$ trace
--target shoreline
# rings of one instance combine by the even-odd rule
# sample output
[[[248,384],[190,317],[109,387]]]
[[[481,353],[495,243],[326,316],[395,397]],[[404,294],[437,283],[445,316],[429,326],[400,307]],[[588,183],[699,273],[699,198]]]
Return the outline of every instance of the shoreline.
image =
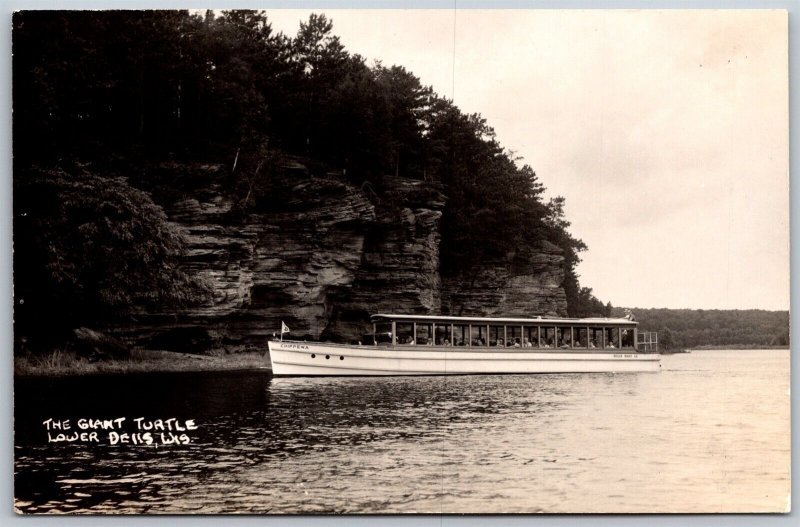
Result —
[[[177,352],[150,350],[134,350],[129,359],[113,359],[91,362],[72,353],[56,350],[51,353],[39,356],[33,355],[14,356],[14,378],[41,377],[61,377],[108,374],[157,373],[184,372],[241,371],[261,370],[271,372],[270,362],[266,353],[256,352],[246,352],[223,355],[203,355]]]
[[[46,355],[30,355],[14,356],[14,378],[69,377],[92,375],[150,373],[257,371],[272,372],[267,353],[257,352],[245,352],[220,355],[203,355],[177,352],[153,350],[134,350],[129,359],[112,359],[93,362],[69,352],[55,350]],[[695,351],[717,350],[722,351],[753,350],[791,350],[787,346],[759,347],[755,348],[739,346],[726,347],[710,346],[703,346],[672,351],[663,351],[661,355],[689,354]]]

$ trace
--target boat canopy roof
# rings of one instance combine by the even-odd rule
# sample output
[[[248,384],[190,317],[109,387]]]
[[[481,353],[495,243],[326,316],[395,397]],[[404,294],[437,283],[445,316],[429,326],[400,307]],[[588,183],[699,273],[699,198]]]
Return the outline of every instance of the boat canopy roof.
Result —
[[[466,324],[511,325],[531,325],[596,326],[637,326],[638,322],[623,318],[544,318],[540,317],[534,318],[506,318],[439,316],[419,315],[374,314],[371,318],[372,323],[391,322],[416,322]]]

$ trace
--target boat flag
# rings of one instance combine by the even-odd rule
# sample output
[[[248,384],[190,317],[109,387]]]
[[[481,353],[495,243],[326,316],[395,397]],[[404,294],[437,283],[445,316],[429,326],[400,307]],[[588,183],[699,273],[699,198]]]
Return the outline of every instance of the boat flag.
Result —
[[[289,327],[282,321],[281,322],[281,342],[284,333],[289,333],[290,331]]]

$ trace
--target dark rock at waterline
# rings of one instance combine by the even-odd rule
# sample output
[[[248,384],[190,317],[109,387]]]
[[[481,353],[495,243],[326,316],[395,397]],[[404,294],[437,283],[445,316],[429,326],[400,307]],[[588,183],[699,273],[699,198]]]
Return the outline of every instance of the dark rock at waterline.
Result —
[[[130,357],[131,353],[130,348],[120,340],[112,336],[85,327],[81,327],[73,330],[75,341],[74,348],[76,353],[93,361],[111,359],[126,359]]]

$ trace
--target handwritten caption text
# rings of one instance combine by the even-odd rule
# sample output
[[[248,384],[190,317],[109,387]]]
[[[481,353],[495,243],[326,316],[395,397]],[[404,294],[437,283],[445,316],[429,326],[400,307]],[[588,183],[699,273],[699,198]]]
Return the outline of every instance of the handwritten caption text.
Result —
[[[42,422],[47,434],[48,443],[105,443],[111,445],[127,444],[132,445],[185,445],[193,442],[189,432],[199,429],[194,420],[182,420],[174,418],[162,419],[149,419],[140,417],[129,420],[123,417],[112,419],[103,419],[81,418],[76,420],[66,419],[48,419]]]

